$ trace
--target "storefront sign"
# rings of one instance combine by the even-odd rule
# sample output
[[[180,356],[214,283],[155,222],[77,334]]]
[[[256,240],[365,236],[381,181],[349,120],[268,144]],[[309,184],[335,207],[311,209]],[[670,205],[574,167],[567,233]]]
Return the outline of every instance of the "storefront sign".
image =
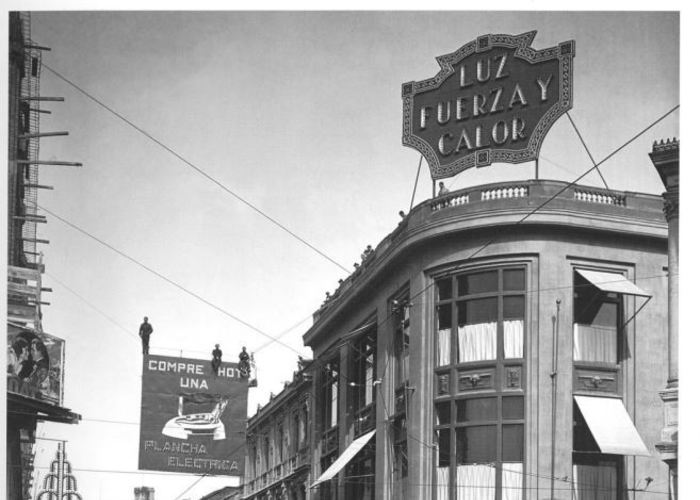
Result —
[[[8,326],[7,385],[8,392],[28,397],[40,401],[61,406],[63,396],[64,350],[65,344],[64,340],[46,333],[12,326]]]
[[[139,469],[199,474],[242,476],[244,472],[245,430],[247,411],[248,378],[242,378],[236,363],[222,363],[215,374],[210,361],[150,355],[144,357],[142,384],[142,400],[139,456]]]
[[[572,90],[574,41],[564,42],[555,47],[539,50],[530,47],[537,31],[533,31],[519,35],[484,35],[468,43],[455,52],[436,58],[441,68],[435,77],[423,81],[403,83],[403,144],[417,149],[428,161],[433,179],[450,177],[468,168],[486,166],[496,162],[519,163],[536,159],[545,134],[556,120],[572,107]]]

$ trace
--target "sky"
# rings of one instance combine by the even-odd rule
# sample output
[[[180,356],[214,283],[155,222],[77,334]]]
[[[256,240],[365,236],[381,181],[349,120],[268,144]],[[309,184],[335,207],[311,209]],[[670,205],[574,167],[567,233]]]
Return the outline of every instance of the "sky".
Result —
[[[375,245],[399,223],[398,211],[409,209],[420,153],[401,144],[401,83],[433,77],[440,70],[434,57],[454,51],[481,34],[539,31],[532,45],[539,50],[575,39],[573,118],[595,159],[600,160],[679,103],[679,15],[673,12],[603,12],[145,12],[35,12],[32,16],[32,40],[53,50],[44,54],[43,62],[347,269],[351,269],[367,244]],[[66,440],[82,497],[104,500],[131,498],[134,486],[154,486],[158,500],[174,500],[198,478],[137,472],[141,361],[138,326],[146,314],[153,324],[152,353],[208,358],[215,342],[221,344],[225,361],[235,361],[242,345],[256,354],[259,386],[249,393],[249,416],[291,378],[298,356],[311,357],[301,338],[311,324],[311,314],[348,273],[300,242],[45,68],[41,80],[41,95],[65,97],[65,102],[45,105],[54,112],[41,120],[41,131],[67,130],[69,137],[42,139],[40,158],[82,162],[84,167],[42,167],[40,181],[55,188],[40,193],[39,204],[85,233],[50,215],[38,234],[52,243],[44,248],[49,306],[44,307],[44,330],[66,340],[65,405],[84,417],[79,426],[40,424],[38,437]],[[664,188],[648,156],[654,140],[680,135],[677,111],[600,167],[611,189],[661,194]],[[568,120],[562,118],[550,129],[541,149],[540,178],[571,181],[592,165]],[[472,169],[445,182],[452,189],[498,181],[534,178],[533,163]],[[40,479],[56,450],[54,441],[38,440],[36,463]],[[206,477],[182,496],[193,499],[233,481]],[[89,234],[184,287],[201,301],[85,235]],[[432,185],[424,164],[417,185],[415,205],[431,196]],[[580,183],[601,187],[601,178],[590,175]],[[231,316],[266,332],[263,336]]]

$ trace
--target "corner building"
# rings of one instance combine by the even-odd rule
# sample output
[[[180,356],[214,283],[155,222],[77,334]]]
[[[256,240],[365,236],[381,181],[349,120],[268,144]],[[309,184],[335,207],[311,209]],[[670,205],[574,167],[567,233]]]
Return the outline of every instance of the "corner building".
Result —
[[[661,196],[606,190],[554,181],[532,180],[485,185],[453,192],[421,203],[373,250],[316,313],[304,340],[314,351],[310,498],[350,500],[386,499],[485,500],[560,499],[656,499],[669,496],[669,473],[654,447],[665,421],[658,391],[667,376],[667,227]]]

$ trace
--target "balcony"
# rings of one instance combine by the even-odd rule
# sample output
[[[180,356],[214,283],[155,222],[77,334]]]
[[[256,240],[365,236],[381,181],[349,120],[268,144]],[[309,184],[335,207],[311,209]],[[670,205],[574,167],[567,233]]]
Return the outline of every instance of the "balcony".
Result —
[[[338,428],[339,427],[335,426],[323,432],[321,439],[321,456],[325,455],[338,449],[339,436],[338,435]]]
[[[305,467],[310,467],[308,448],[305,447],[300,449],[293,455],[280,463],[276,464],[266,472],[261,474],[260,476],[249,481],[246,485],[246,496],[255,494],[261,491],[271,487],[287,479]]]
[[[355,431],[354,433],[356,438],[368,432],[376,427],[375,410],[375,404],[372,403],[355,412],[354,427]]]

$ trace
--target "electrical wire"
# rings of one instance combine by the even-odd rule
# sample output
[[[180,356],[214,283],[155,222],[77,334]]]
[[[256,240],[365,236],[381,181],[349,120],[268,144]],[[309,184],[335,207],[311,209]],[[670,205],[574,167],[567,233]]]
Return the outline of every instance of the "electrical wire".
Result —
[[[207,305],[263,336],[283,346],[297,354],[304,356],[297,349],[279,340],[248,322],[230,312],[173,280],[161,273],[115,247],[62,217],[45,207],[36,204],[36,207],[49,214],[60,221],[95,241],[106,247],[145,270]]]
[[[112,108],[92,95],[75,83],[42,61],[42,66],[66,83],[110,113],[149,139],[186,165],[253,210],[260,215],[315,252],[344,271],[350,274],[349,270],[315,246],[257,207],[227,186],[168,146]]]
[[[519,225],[532,215],[541,209],[566,190],[592,171],[608,160],[625,147],[666,117],[680,107],[678,105],[673,108],[622,145],[573,181],[569,182],[566,186],[530,212],[513,225]],[[101,240],[93,236],[43,207],[38,207],[72,227],[114,250],[121,255],[193,296],[248,326],[274,341],[272,337],[234,316],[222,309],[160,274]],[[497,236],[489,240],[466,259],[468,261],[472,259],[490,245],[497,241],[499,234]],[[411,300],[421,295],[430,288],[434,284],[431,283],[411,297]],[[203,475],[188,488],[180,494],[178,499],[208,474]],[[422,442],[416,438],[407,433],[407,437]],[[296,350],[285,344],[278,341],[279,343],[288,347],[296,352]],[[433,448],[433,445],[422,443],[426,446]]]
[[[122,331],[134,339],[136,342],[140,343],[140,339],[127,328],[102,310],[75,290],[70,287],[63,281],[53,274],[45,271],[46,275],[50,276],[53,280],[96,312],[108,320]],[[312,317],[310,313],[292,326],[281,332],[275,339],[279,339],[287,334]],[[150,346],[151,349],[178,352],[183,352],[182,349],[158,346]],[[190,349],[185,349],[184,351],[190,353],[194,353],[209,356],[210,352]],[[270,340],[256,349],[250,351],[256,353],[274,342]]]
[[[607,191],[610,189],[601,171],[597,168],[596,162],[591,153],[586,143],[568,110],[566,113],[565,113],[576,133],[588,156],[602,180]]]
[[[544,207],[592,171],[611,158],[618,152],[635,140],[679,108],[678,104],[646,127],[608,155],[602,160],[596,163],[589,169],[572,181],[566,184],[566,186],[558,191],[519,220],[514,225],[522,224],[525,220]],[[478,254],[498,240],[502,231],[498,231],[499,234],[492,238],[465,259],[467,262],[471,260]],[[435,284],[431,283],[409,298],[410,302],[423,294]],[[422,441],[412,436],[407,431],[407,436],[421,443]],[[461,262],[459,266],[455,266],[452,270],[462,267],[465,263]],[[382,323],[382,325],[392,317],[388,316]],[[433,449],[434,445],[423,444]],[[338,374],[339,378],[343,375],[340,371]],[[449,270],[444,273],[449,274]],[[344,377],[349,380],[347,376]]]

